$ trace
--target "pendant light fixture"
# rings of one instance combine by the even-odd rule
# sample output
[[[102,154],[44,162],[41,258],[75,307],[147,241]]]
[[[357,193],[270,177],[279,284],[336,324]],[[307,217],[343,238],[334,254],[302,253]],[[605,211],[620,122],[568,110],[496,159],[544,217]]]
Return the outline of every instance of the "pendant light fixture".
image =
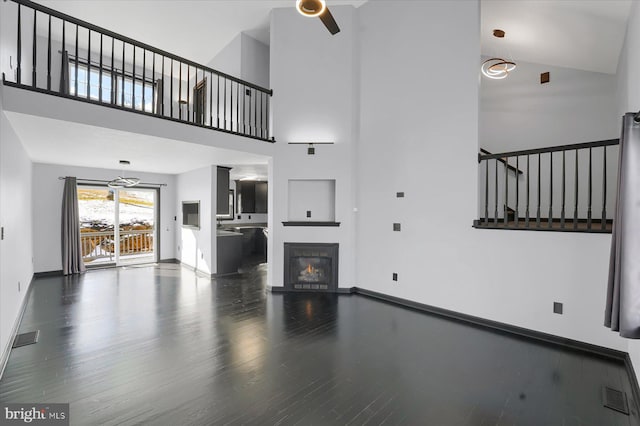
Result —
[[[505,79],[516,67],[516,63],[512,60],[508,60],[498,57],[493,57],[483,62],[481,69],[482,73],[487,77],[493,79]],[[494,37],[501,39],[505,37],[505,31],[498,29],[494,29],[493,33]]]
[[[118,176],[117,178],[110,181],[107,184],[109,188],[126,188],[135,186],[139,184],[140,180],[139,178],[131,177],[126,177]],[[126,166],[130,165],[130,161],[126,160],[119,160],[119,165]],[[122,173],[124,176],[124,167]]]

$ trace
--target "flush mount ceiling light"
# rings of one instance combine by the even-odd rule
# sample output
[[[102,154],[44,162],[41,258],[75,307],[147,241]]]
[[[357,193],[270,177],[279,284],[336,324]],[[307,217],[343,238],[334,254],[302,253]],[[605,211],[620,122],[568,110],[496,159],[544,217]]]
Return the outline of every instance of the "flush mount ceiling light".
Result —
[[[512,60],[508,60],[498,57],[493,57],[483,62],[481,69],[482,73],[487,77],[493,79],[505,79],[516,67],[516,63]],[[505,31],[496,28],[493,32],[494,37],[501,39],[505,37]]]
[[[328,8],[327,8],[325,0],[296,0],[296,10],[302,15],[306,17],[319,17],[322,22],[332,35],[339,33],[340,29]]]
[[[110,181],[107,184],[109,188],[126,188],[135,186],[139,184],[140,180],[139,178],[131,177],[126,177],[118,176],[117,178]],[[119,163],[120,165],[125,166],[130,165],[130,161],[126,160],[120,160]],[[124,175],[124,168],[123,173]]]

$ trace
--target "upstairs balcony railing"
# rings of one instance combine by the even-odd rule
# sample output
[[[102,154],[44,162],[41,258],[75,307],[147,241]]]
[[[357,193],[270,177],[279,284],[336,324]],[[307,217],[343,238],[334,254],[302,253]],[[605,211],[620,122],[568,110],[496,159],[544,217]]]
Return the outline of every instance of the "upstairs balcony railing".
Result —
[[[11,0],[2,5],[4,17],[1,32],[8,68],[3,69],[3,84],[176,121],[265,141],[271,141],[269,108],[272,91],[259,86],[91,24],[27,0]]]
[[[597,233],[611,233],[615,203],[616,176],[619,139],[492,154],[482,149],[478,157],[480,165],[480,198],[479,202],[480,218],[473,223],[475,228],[590,232]]]

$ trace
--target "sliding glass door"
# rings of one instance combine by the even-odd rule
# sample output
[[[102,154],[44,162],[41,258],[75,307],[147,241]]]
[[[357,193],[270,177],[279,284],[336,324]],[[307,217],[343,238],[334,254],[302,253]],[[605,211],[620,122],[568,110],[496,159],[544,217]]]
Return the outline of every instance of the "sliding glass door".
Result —
[[[111,189],[106,187],[88,186],[78,186],[78,199],[80,218],[82,254],[85,266],[126,265],[157,262],[157,235],[156,231],[157,205],[157,193],[156,189],[134,188]]]

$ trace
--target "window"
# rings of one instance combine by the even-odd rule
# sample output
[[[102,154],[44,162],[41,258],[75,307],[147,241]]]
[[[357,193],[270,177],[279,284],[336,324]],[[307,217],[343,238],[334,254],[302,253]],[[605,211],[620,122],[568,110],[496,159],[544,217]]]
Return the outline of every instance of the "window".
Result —
[[[124,107],[154,113],[155,82],[148,80],[143,81],[136,76],[135,85],[133,78],[129,75],[124,74],[124,80],[122,72],[117,72],[113,73],[108,69],[102,68],[102,79],[100,79],[100,70],[99,66],[93,66],[89,69],[86,63],[81,63],[74,60],[70,60],[69,65],[69,95],[87,98],[87,79],[88,81],[89,98],[93,100],[99,100],[99,94],[102,89],[102,102],[112,103],[118,105],[124,105]],[[116,100],[112,99],[112,89],[115,85],[115,89]],[[77,94],[76,91],[76,68],[77,70]],[[143,104],[143,92],[144,94],[144,107]],[[124,100],[123,97],[123,87],[124,89]]]
[[[111,72],[107,71],[103,69],[102,74],[102,83],[99,85],[100,77],[100,70],[96,67],[92,67],[89,72],[87,64],[77,63],[77,95],[76,92],[76,63],[70,63],[69,68],[69,75],[70,83],[69,94],[73,96],[87,97],[87,79],[89,79],[89,98],[93,100],[99,100],[99,93],[102,89],[102,102],[111,102],[112,79]]]

